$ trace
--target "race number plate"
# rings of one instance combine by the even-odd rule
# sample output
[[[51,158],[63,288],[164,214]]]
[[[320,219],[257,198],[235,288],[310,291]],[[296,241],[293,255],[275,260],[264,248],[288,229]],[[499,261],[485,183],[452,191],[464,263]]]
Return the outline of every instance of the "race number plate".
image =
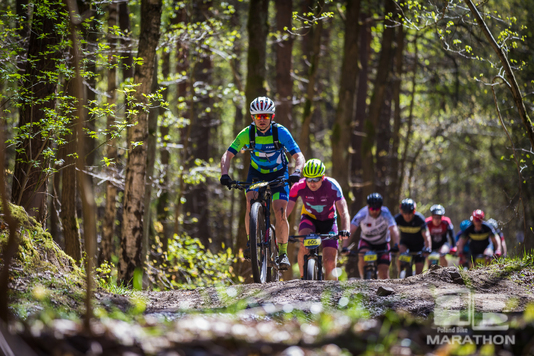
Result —
[[[404,262],[410,263],[412,258],[410,255],[406,255],[402,254],[399,257],[399,261]]]
[[[376,261],[377,259],[377,254],[375,253],[371,253],[367,254],[367,252],[364,256],[364,261],[369,262]]]
[[[321,244],[321,238],[312,235],[305,238],[304,242],[304,246],[307,248],[312,249],[319,247]]]

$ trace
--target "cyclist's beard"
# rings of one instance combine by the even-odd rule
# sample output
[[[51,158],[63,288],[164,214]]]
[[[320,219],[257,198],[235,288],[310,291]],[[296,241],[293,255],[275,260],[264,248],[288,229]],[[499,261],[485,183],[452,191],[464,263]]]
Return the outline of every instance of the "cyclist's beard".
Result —
[[[268,131],[271,125],[271,120],[269,120],[263,127],[259,125],[261,124],[256,123],[257,130],[258,129],[260,132],[264,133]]]

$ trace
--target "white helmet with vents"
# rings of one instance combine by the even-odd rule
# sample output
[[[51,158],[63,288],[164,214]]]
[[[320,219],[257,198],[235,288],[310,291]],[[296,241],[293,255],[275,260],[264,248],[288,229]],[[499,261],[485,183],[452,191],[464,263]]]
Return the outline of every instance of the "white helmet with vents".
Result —
[[[264,96],[260,96],[253,100],[250,105],[250,112],[252,115],[259,114],[274,114],[275,112],[275,105],[273,101],[269,98]]]

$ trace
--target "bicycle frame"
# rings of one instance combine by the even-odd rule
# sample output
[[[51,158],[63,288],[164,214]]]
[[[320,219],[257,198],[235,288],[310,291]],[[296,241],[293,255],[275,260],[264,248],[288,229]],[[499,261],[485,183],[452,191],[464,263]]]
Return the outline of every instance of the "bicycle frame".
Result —
[[[314,233],[306,235],[297,235],[289,236],[289,242],[297,242],[300,238],[304,239],[304,245],[307,250],[308,248],[308,253],[304,255],[304,272],[303,270],[304,279],[309,280],[307,279],[313,280],[316,275],[316,280],[323,280],[322,265],[322,256],[319,252],[319,247],[321,246],[321,242],[325,240],[338,239],[338,234],[318,234]],[[315,265],[308,267],[308,261],[315,260]],[[309,271],[308,268],[316,268],[317,274],[313,271]]]
[[[278,281],[278,267],[275,255],[278,255],[275,235],[271,238],[271,231],[275,231],[271,224],[271,210],[272,196],[271,187],[276,187],[287,183],[287,179],[283,178],[278,178],[269,182],[265,181],[251,183],[234,181],[230,187],[242,190],[249,190],[258,189],[256,197],[251,200],[250,222],[249,226],[251,239],[254,238],[254,242],[250,242],[252,267],[252,274],[256,283],[264,283],[268,281]],[[259,216],[263,216],[264,221],[260,222],[263,226],[252,225],[258,223]],[[252,231],[256,231],[264,232],[261,237],[253,235]],[[274,248],[271,244],[273,243],[272,239],[274,239]],[[258,251],[261,255],[258,259]]]

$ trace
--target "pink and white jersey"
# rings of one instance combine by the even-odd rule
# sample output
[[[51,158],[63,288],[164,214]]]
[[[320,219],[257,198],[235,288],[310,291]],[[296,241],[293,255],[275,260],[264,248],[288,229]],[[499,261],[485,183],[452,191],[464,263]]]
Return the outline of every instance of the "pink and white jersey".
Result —
[[[315,192],[310,190],[307,186],[305,177],[303,178],[293,185],[290,191],[289,198],[292,201],[296,202],[299,196],[301,197],[303,202],[303,206],[301,214],[307,215],[316,220],[322,220],[333,219],[337,217],[335,204],[337,201],[344,200],[342,190],[339,184],[335,179],[325,176],[319,189]]]

